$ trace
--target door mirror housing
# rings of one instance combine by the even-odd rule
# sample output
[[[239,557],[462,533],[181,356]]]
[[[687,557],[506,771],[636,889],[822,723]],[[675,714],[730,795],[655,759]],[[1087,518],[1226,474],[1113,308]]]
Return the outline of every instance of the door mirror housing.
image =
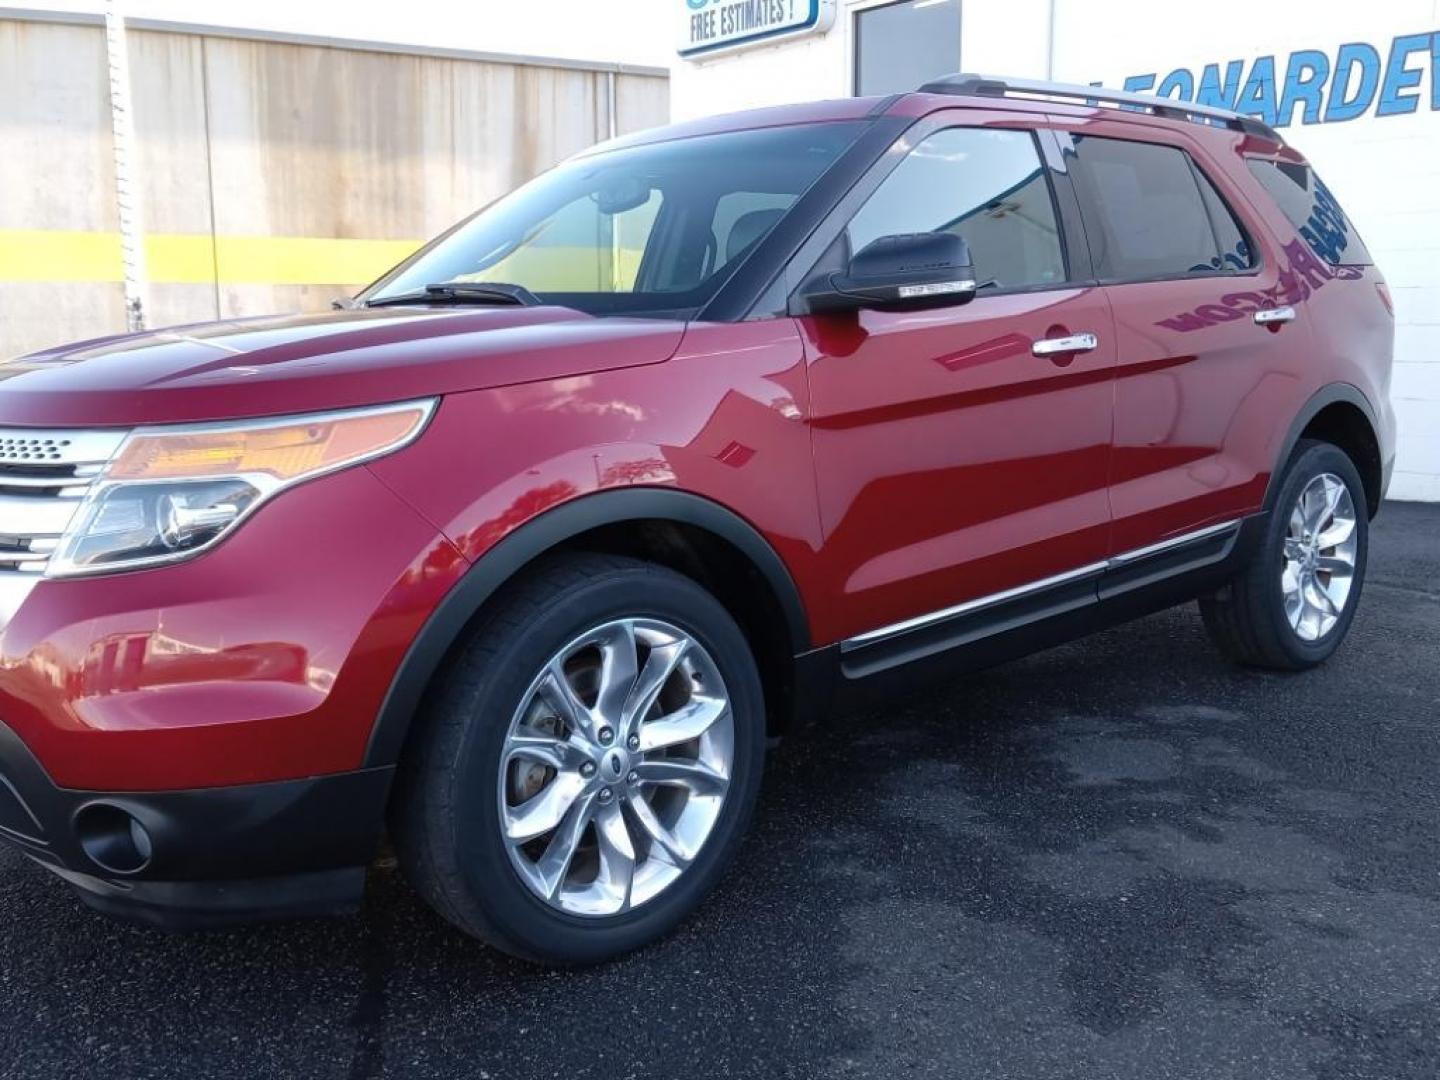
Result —
[[[957,234],[944,231],[884,236],[872,242],[853,255],[845,272],[819,276],[804,294],[810,312],[831,312],[865,309],[888,310],[911,310],[958,305],[972,300],[978,290],[968,243]]]

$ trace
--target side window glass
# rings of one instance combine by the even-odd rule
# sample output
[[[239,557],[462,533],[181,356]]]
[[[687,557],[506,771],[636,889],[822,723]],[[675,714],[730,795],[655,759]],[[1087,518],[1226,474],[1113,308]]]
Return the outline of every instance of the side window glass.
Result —
[[[1188,155],[1176,148],[1154,144],[1076,135],[1072,138],[1080,167],[1076,172],[1077,182],[1086,192],[1092,213],[1086,219],[1087,235],[1098,275],[1105,280],[1144,279],[1215,273],[1221,258],[1219,243]]]
[[[1246,161],[1250,170],[1276,202],[1283,214],[1318,255],[1333,265],[1370,265],[1373,259],[1332,193],[1320,180],[1311,167],[1303,163],[1250,159]]]
[[[1057,220],[1046,174],[1033,136],[1029,132],[975,128],[948,128],[930,134],[891,172],[851,220],[846,235],[851,254],[882,236],[945,230],[957,233],[968,242],[978,280],[997,288],[1014,288],[1064,282],[1066,273]]]
[[[1238,272],[1252,269],[1256,264],[1253,248],[1233,210],[1206,176],[1196,168],[1195,175],[1218,241],[1219,255],[1214,264],[1216,270],[1222,272]]]

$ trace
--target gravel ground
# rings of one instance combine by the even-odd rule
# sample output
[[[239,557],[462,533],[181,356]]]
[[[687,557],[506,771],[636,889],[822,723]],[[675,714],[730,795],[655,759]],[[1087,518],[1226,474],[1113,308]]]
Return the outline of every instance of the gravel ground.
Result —
[[[0,1076],[11,1077],[606,1077],[960,1077],[1286,1080],[1299,1077],[1433,1080],[1440,1069],[1440,506],[1389,504],[1375,525],[1370,582],[1349,642],[1324,669],[1294,677],[1235,670],[1210,649],[1193,606],[1160,615],[794,738],[772,757],[759,816],[737,868],[693,920],[662,945],[601,969],[557,974],[524,967],[465,939],[423,908],[392,870],[376,868],[363,916],[176,937],[114,923],[84,909],[57,880],[13,853],[0,850]]]

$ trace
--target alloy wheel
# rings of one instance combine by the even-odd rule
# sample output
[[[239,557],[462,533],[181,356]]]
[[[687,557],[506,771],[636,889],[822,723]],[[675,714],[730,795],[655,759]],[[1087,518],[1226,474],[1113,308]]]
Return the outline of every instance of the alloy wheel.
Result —
[[[1346,483],[1333,473],[1321,473],[1306,484],[1292,507],[1283,544],[1283,564],[1281,582],[1285,613],[1292,629],[1303,641],[1317,641],[1331,631],[1343,613],[1354,583],[1358,543],[1355,506]]]
[[[576,916],[614,916],[644,904],[675,883],[692,863],[717,823],[729,786],[734,760],[734,723],[729,696],[713,658],[695,638],[668,622],[649,618],[613,620],[585,632],[557,651],[534,678],[510,722],[500,760],[498,797],[503,838],[512,864],[530,890],[549,905]]]

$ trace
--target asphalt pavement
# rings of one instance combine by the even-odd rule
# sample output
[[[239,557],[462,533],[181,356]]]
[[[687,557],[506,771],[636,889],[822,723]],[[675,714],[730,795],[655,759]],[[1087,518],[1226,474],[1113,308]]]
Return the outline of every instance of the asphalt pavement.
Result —
[[[1387,504],[1373,530],[1370,578],[1349,641],[1326,667],[1293,677],[1232,668],[1210,646],[1191,605],[946,686],[881,711],[836,720],[789,742],[772,756],[758,817],[737,867],[692,921],[661,945],[600,969],[551,973],[518,964],[461,936],[423,907],[391,868],[377,867],[363,916],[175,936],[112,922],[85,909],[58,880],[9,851],[0,852],[0,1077],[606,1078],[885,1077],[1257,1080],[1434,1080],[1440,1060],[1440,506]]]

